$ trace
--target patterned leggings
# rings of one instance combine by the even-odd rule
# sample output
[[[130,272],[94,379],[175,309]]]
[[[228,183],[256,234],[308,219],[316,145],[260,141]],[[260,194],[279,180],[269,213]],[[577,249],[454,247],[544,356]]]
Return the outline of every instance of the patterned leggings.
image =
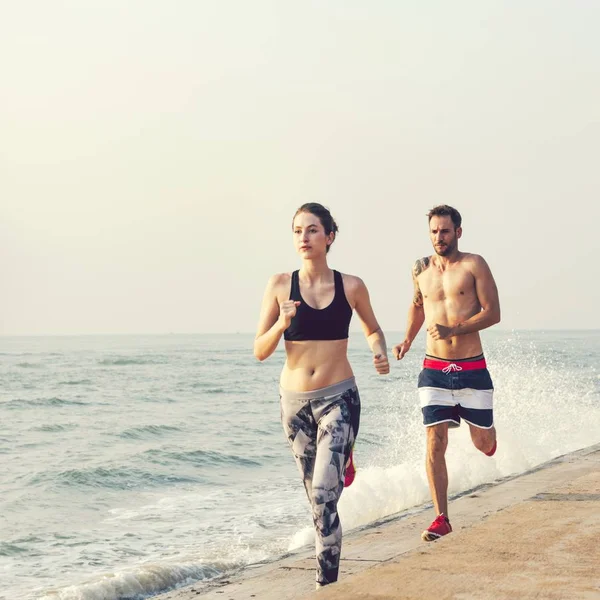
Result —
[[[280,389],[282,423],[301,475],[312,510],[313,521],[316,531],[317,584],[324,585],[337,581],[342,541],[342,530],[337,508],[337,504],[343,489],[346,465],[358,431],[360,416],[360,400],[354,377],[330,386],[306,392],[294,392]]]

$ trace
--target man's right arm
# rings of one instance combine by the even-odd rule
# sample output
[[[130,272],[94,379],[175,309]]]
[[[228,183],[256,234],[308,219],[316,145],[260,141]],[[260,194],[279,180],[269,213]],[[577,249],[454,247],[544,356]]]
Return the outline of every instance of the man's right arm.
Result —
[[[413,267],[412,275],[414,290],[413,300],[408,312],[407,326],[404,340],[392,349],[397,360],[401,360],[408,351],[424,322],[425,318],[423,303],[423,298],[418,281],[418,275],[429,266],[429,257],[427,257],[416,261]]]

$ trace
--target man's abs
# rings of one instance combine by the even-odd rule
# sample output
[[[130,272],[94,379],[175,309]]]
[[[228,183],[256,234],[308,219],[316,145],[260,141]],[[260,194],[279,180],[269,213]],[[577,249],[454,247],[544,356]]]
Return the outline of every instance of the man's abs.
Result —
[[[481,310],[476,298],[471,297],[463,301],[447,299],[438,301],[426,300],[424,304],[425,314],[425,326],[429,327],[436,324],[448,327],[453,327],[466,321]],[[427,354],[443,358],[454,359],[467,358],[481,354],[482,350],[481,340],[478,332],[455,336],[440,340],[434,340],[428,333],[427,338]]]
[[[478,332],[475,333],[451,337],[443,340],[433,340],[429,335],[427,336],[426,353],[429,355],[444,359],[461,359],[474,357],[483,353],[480,337]]]

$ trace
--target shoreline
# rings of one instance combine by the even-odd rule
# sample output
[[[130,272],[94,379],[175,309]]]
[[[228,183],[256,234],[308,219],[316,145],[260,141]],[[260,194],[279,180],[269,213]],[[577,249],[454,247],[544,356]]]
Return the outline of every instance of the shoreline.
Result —
[[[508,560],[507,556],[518,549],[519,534],[513,535],[514,543],[495,554],[493,548],[511,542],[494,523],[504,520],[516,523],[516,531],[526,531],[537,540],[536,527],[541,524],[531,517],[533,511],[560,512],[552,518],[557,522],[578,511],[586,514],[585,525],[571,522],[565,524],[564,536],[575,538],[585,556],[572,558],[574,571],[580,572],[580,564],[600,564],[600,470],[600,443],[552,459],[525,472],[480,485],[451,497],[453,533],[433,543],[422,542],[419,534],[431,519],[424,512],[431,510],[431,502],[386,517],[345,534],[340,569],[340,582],[318,591],[318,597],[323,599],[362,598],[408,598],[443,597],[496,598],[505,597],[501,589],[492,587],[483,595],[473,594],[472,579],[479,572],[471,573],[471,587],[460,576],[453,593],[443,581],[426,592],[427,581],[431,580],[432,566],[425,567],[426,558],[437,555],[436,570],[447,565],[450,579],[456,571],[456,557],[475,546],[468,536],[490,540],[479,549],[485,556],[485,565]],[[157,600],[225,599],[230,600],[288,600],[314,597],[314,548],[306,547],[271,562],[249,565],[238,573],[190,585],[155,596]],[[575,584],[554,582],[555,591],[548,590],[548,598],[581,597],[600,598],[600,576],[595,569],[583,577],[582,586],[588,578],[592,588],[568,594]],[[532,598],[548,583],[530,576],[527,585],[533,589]],[[531,547],[528,556],[518,563],[523,566],[532,560]],[[594,548],[589,548],[582,540],[594,541]],[[494,530],[477,535],[476,529]],[[498,574],[505,573],[506,569],[498,568]],[[543,550],[540,542],[540,557]]]

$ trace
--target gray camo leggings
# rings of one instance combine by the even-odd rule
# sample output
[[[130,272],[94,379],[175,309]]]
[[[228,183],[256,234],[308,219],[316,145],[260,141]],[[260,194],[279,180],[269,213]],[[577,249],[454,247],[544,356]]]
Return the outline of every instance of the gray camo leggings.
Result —
[[[280,389],[282,423],[301,475],[311,507],[316,537],[317,583],[324,585],[337,581],[342,541],[342,530],[337,508],[337,504],[343,489],[346,464],[358,432],[360,416],[360,400],[354,377],[330,386],[307,392],[296,392]]]

